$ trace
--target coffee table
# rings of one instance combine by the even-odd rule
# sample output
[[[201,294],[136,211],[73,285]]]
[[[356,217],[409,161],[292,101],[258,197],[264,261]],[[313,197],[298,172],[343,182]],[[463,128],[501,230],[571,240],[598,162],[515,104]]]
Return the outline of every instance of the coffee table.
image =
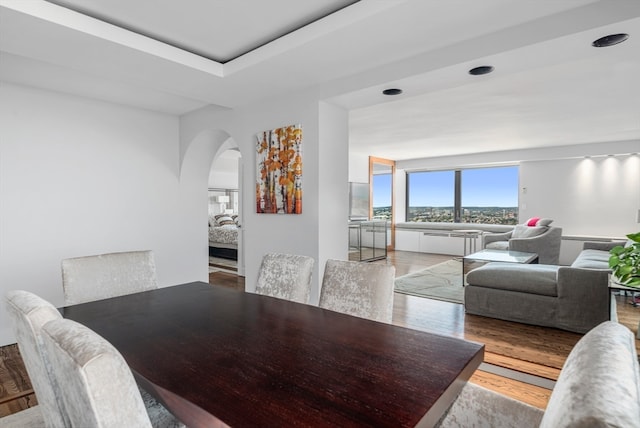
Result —
[[[463,264],[462,268],[463,278],[463,286],[465,285],[464,276],[467,272],[466,267],[467,262],[482,262],[486,263],[491,262],[506,262],[511,263],[534,264],[538,263],[538,254],[525,252],[515,251],[487,249],[464,256],[463,259]]]

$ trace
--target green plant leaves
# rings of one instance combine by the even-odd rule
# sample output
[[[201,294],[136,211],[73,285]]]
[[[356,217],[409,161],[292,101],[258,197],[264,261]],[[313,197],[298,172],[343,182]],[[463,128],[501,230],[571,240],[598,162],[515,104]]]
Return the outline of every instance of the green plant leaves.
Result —
[[[635,287],[640,287],[640,232],[626,235],[634,243],[627,246],[616,246],[610,250],[609,266],[612,270],[612,272],[618,282],[625,285]]]
[[[626,235],[628,239],[629,239],[637,243],[640,243],[640,232],[632,234],[630,234]]]

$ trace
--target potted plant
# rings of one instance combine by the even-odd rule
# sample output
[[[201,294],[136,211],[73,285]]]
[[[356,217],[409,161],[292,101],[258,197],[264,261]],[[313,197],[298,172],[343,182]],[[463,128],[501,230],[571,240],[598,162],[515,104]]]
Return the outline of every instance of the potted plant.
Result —
[[[627,235],[627,238],[633,242],[630,245],[622,246],[616,246],[610,250],[609,266],[612,270],[613,278],[614,281],[629,287],[636,287],[640,288],[640,232]]]

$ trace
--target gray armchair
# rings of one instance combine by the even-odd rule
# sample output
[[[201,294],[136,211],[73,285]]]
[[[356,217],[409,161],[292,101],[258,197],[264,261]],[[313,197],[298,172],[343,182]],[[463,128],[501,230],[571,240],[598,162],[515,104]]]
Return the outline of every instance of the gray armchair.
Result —
[[[492,233],[484,235],[484,249],[490,249],[507,250],[534,253],[538,254],[538,262],[541,264],[550,264],[555,265],[559,264],[559,260],[562,232],[562,228],[540,226],[530,227],[523,225],[517,225],[512,231],[500,233]]]

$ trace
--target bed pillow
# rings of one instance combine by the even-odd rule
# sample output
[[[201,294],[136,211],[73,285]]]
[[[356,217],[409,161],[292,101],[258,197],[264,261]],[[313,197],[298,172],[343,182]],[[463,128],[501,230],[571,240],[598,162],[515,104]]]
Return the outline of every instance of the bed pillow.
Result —
[[[216,225],[218,226],[229,225],[233,225],[236,223],[235,222],[230,216],[226,215],[222,215],[220,216],[216,216]]]

